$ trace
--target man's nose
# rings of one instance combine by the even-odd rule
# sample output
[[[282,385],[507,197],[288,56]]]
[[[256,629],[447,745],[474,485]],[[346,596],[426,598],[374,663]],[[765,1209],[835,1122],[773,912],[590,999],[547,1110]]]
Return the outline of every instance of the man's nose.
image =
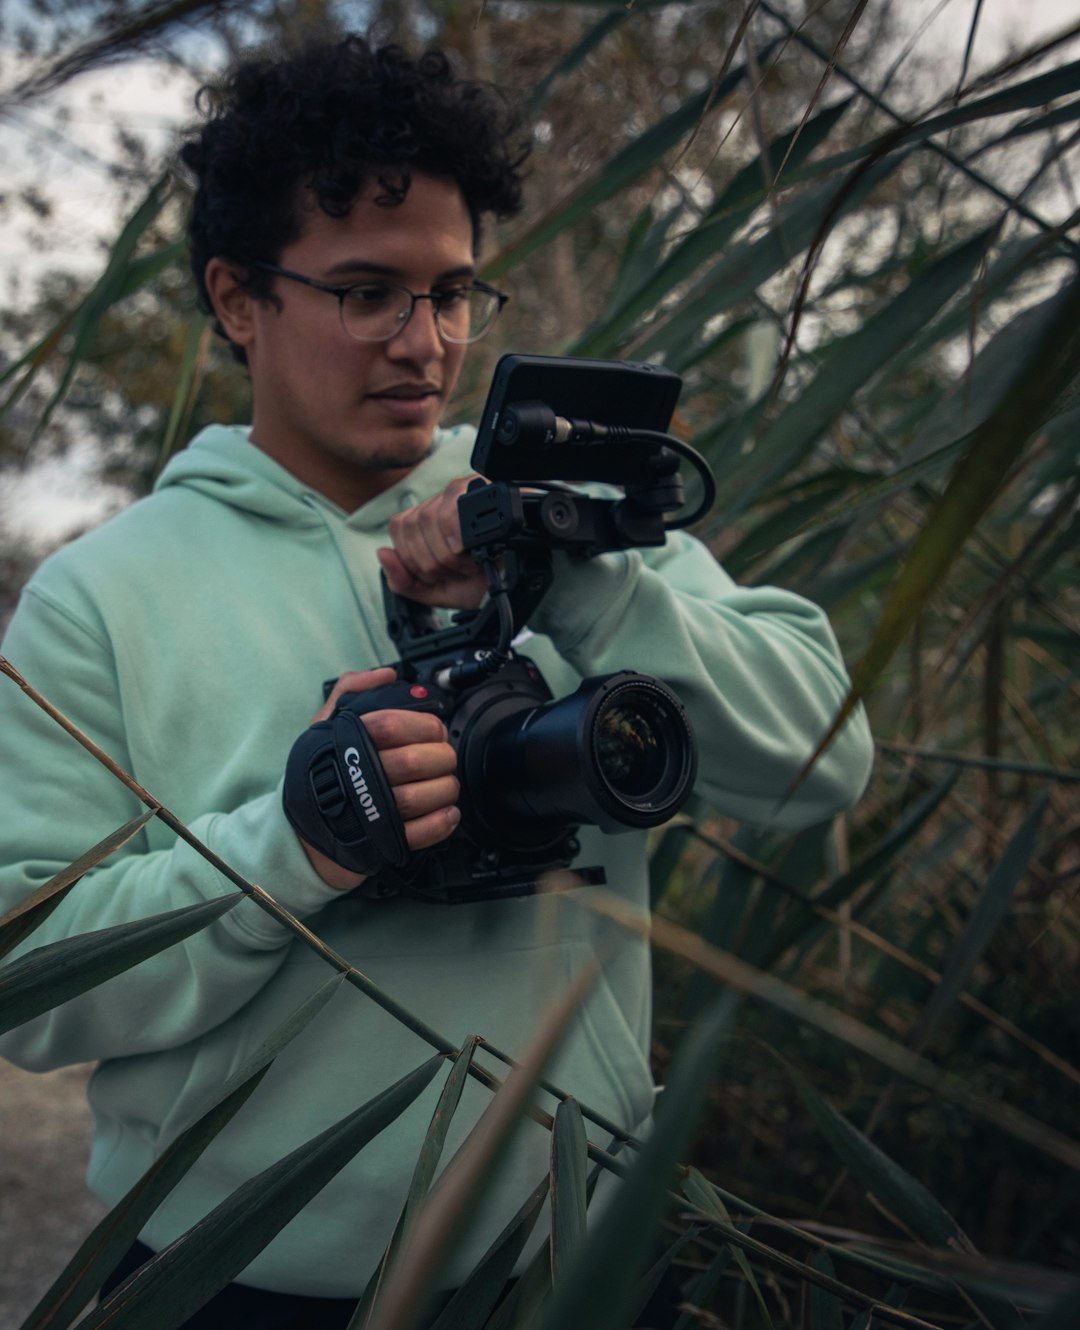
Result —
[[[398,354],[421,362],[441,358],[445,353],[445,344],[439,332],[434,303],[428,296],[415,297],[412,313],[405,324],[386,345],[391,355]]]

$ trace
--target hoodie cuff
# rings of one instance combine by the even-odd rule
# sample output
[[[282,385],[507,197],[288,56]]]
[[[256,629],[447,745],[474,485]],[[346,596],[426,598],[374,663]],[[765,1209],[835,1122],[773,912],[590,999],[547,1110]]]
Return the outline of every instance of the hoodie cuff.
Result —
[[[316,872],[284,814],[282,803],[282,782],[273,791],[250,802],[230,814],[212,815],[200,835],[211,849],[249,881],[260,887],[288,912],[302,920],[342,897],[342,893],[326,884]],[[295,934],[250,898],[222,917],[221,926],[246,948],[273,949],[286,945]],[[221,893],[221,876],[203,861],[215,880],[214,892]]]

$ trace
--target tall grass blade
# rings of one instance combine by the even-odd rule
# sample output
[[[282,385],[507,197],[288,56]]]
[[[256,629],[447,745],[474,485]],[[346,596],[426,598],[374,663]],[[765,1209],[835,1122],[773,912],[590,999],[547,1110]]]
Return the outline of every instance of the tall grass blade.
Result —
[[[894,1283],[881,1301],[890,1307],[901,1308],[907,1300],[909,1290],[906,1286]],[[874,1312],[866,1311],[859,1314],[851,1324],[850,1330],[875,1330]]]
[[[180,1132],[127,1194],[95,1227],[20,1330],[66,1330],[138,1236],[148,1220],[214,1138],[252,1094],[276,1055],[309,1024],[341,987],[343,976],[334,975],[272,1032],[242,1066],[219,1087],[205,1105],[193,1111],[191,1124]]]
[[[635,1324],[651,1324],[655,1318],[650,1314],[649,1304],[661,1287],[676,1258],[683,1249],[697,1240],[702,1232],[700,1226],[691,1223],[675,1240],[655,1263],[635,1285],[630,1305],[638,1310],[635,1314]]]
[[[873,164],[850,189],[831,181],[802,192],[778,208],[766,234],[744,240],[732,246],[696,283],[668,317],[632,344],[637,359],[662,355],[676,369],[690,357],[702,331],[715,317],[754,295],[761,286],[787,267],[809,246],[826,222],[834,224],[864,201],[865,197],[901,165],[904,157],[899,154]]]
[[[676,822],[663,830],[650,856],[649,867],[650,893],[650,909],[655,910],[669,890],[678,872],[688,840],[689,824]]]
[[[141,239],[163,209],[171,192],[172,180],[167,172],[156,180],[121,232],[112,249],[104,272],[78,309],[75,318],[69,326],[72,345],[58,383],[36,425],[35,436],[40,434],[65,395],[77,368],[108,309],[123,295],[130,291],[134,252]],[[146,274],[143,266],[139,273]]]
[[[989,507],[1026,445],[1075,378],[1080,351],[1080,278],[1075,278],[1057,299],[1057,308],[1044,333],[1021,362],[1006,395],[994,413],[975,431],[970,449],[955,470],[946,489],[917,536],[882,611],[871,642],[852,671],[852,688],[835,720],[797,780],[810,769],[861,700],[878,679],[913,624],[920,616],[977,523]]]
[[[1080,91],[1080,61],[1075,61],[932,117],[922,119],[902,134],[905,140],[909,134],[916,134],[921,138],[942,133],[966,124],[1019,110],[1044,108],[1051,101]]]
[[[431,1290],[438,1287],[443,1272],[457,1249],[483,1199],[486,1188],[532,1104],[534,1094],[546,1067],[597,977],[598,964],[585,968],[561,1001],[545,1015],[538,1033],[523,1058],[511,1071],[430,1194],[390,1275],[376,1325],[382,1330],[411,1330],[418,1325],[430,1300]],[[413,1275],[417,1269],[425,1271],[422,1285]]]
[[[723,1201],[698,1170],[691,1168],[687,1172],[682,1188],[683,1192],[700,1213],[714,1217],[731,1227],[735,1227],[734,1222]],[[743,1277],[754,1296],[762,1315],[763,1322],[767,1330],[773,1330],[772,1318],[757,1279],[744,1250],[737,1246],[731,1249],[731,1254]]]
[[[97,1225],[19,1330],[66,1330],[88,1304],[138,1236],[145,1223],[208,1146],[248,1100],[269,1068],[265,1065],[220,1100],[208,1113],[173,1143],[116,1206]]]
[[[216,7],[218,0],[165,0],[133,10],[110,11],[115,15],[102,31],[55,61],[49,69],[22,82],[0,100],[0,104],[16,104],[54,90],[85,71],[141,50],[177,23],[192,23],[203,12]]]
[[[697,1313],[709,1307],[717,1286],[729,1268],[733,1253],[733,1248],[725,1244],[715,1255],[686,1292],[683,1300],[686,1305],[674,1323],[673,1330],[697,1330],[702,1323],[702,1319]]]
[[[558,1287],[562,1270],[570,1263],[580,1248],[586,1230],[587,1140],[583,1119],[576,1101],[569,1099],[560,1103],[556,1113],[552,1139],[550,1186],[551,1190],[551,1240],[552,1284]]]
[[[833,1293],[817,1285],[810,1285],[809,1295],[810,1330],[845,1330],[843,1316],[843,1307],[839,1298]],[[827,1253],[817,1252],[809,1258],[809,1265],[831,1279],[835,1279],[836,1272],[832,1262]]]
[[[0,1033],[13,1029],[117,975],[208,926],[244,898],[237,892],[142,920],[84,934],[40,947],[0,970]]]
[[[88,1330],[175,1330],[250,1263],[303,1207],[361,1150],[408,1107],[428,1085],[444,1060],[438,1053],[388,1089],[242,1185],[196,1225],[132,1275],[80,1325]]]
[[[589,55],[601,45],[607,37],[630,17],[630,10],[621,7],[611,10],[585,32],[584,36],[567,52],[537,84],[529,96],[524,112],[530,122],[537,116],[549,99],[554,88],[582,65]],[[641,9],[650,7],[647,0]]]
[[[1031,1330],[1074,1330],[1080,1323],[1080,1281],[1077,1281],[1076,1287],[1068,1294],[1064,1296],[1054,1308],[1032,1325]]]
[[[132,839],[154,815],[154,810],[150,809],[143,812],[105,838],[56,875],[0,919],[0,957],[7,954],[44,922],[72,887],[90,870]]]
[[[541,1305],[550,1292],[550,1256],[546,1246],[539,1249],[520,1276],[516,1280],[485,1326],[485,1330],[533,1330],[539,1317]]]
[[[910,1045],[918,1051],[926,1044],[945,1013],[957,999],[1002,922],[1017,888],[1030,870],[1035,859],[1037,833],[1050,798],[1048,791],[1040,799],[1010,841],[1004,853],[989,877],[963,932],[942,970],[942,976],[912,1033]]]
[[[0,370],[0,386],[21,375],[6,397],[0,404],[0,416],[12,409],[30,386],[39,371],[57,349],[69,331],[83,319],[87,300],[93,295],[92,291],[79,306],[68,311],[36,342],[22,355]],[[177,243],[162,246],[151,254],[134,258],[120,277],[115,288],[114,301],[121,299],[141,288],[161,271],[182,259],[185,251],[183,244]]]
[[[787,1059],[771,1050],[796,1089],[814,1121],[839,1157],[864,1189],[871,1194],[912,1233],[925,1242],[937,1247],[945,1247],[955,1243],[966,1249],[966,1239],[948,1212],[924,1185],[903,1169],[826,1101]]]
[[[654,1129],[615,1197],[596,1224],[560,1285],[556,1287],[541,1322],[541,1330],[564,1330],[568,1326],[588,1326],[590,1330],[624,1330],[634,1312],[632,1276],[643,1269],[665,1207],[676,1167],[689,1145],[718,1057],[718,1050],[729,1035],[736,1004],[734,994],[723,994],[692,1028],[681,1046],[657,1112]]]
[[[1080,1171],[1080,1143],[1015,1107],[972,1091],[962,1078],[937,1069],[915,1053],[867,1025],[734,956],[717,951],[699,937],[661,917],[653,917],[648,931],[655,945],[687,959],[732,988],[759,999],[855,1048],[906,1078],[929,1089],[1074,1170]],[[631,931],[645,932],[645,925],[614,897],[596,895],[586,906],[615,919]]]
[[[505,274],[550,241],[556,234],[591,214],[598,206],[651,170],[698,123],[713,96],[713,89],[707,89],[691,97],[673,112],[647,129],[631,143],[617,153],[544,214],[519,237],[484,265],[483,276],[492,280]],[[728,74],[720,91],[724,95],[738,85],[746,73],[743,66]]]
[[[831,343],[816,377],[762,434],[754,445],[749,462],[755,478],[752,484],[739,487],[739,501],[728,506],[728,513],[742,511],[767,483],[801,460],[828,428],[850,405],[853,398],[908,342],[928,321],[972,279],[999,230],[995,223],[926,267],[901,293],[865,322],[858,332]]]
[[[891,1314],[886,1303],[865,1293],[852,1285],[831,1277],[818,1267],[798,1259],[779,1247],[771,1247],[744,1230],[722,1219],[712,1209],[708,1215],[702,1215],[702,1222],[726,1239],[732,1248],[749,1252],[766,1265],[778,1267],[799,1282],[825,1289],[852,1306],[872,1307],[882,1324],[897,1324],[908,1330],[941,1330],[941,1322],[931,1323],[919,1317],[901,1313]],[[746,1206],[752,1213],[768,1219],[803,1244],[811,1243],[819,1250],[827,1250],[831,1257],[840,1258],[857,1268],[872,1272],[875,1278],[901,1278],[911,1285],[938,1291],[948,1286],[941,1275],[893,1255],[867,1251],[853,1245],[821,1244],[821,1240],[753,1206]],[[695,1215],[702,1214],[695,1206]]]
[[[416,1162],[405,1203],[385,1252],[358,1305],[347,1330],[359,1330],[373,1322],[380,1291],[429,1190],[444,1147],[447,1133],[461,1097],[478,1041],[476,1036],[465,1042],[453,1061]]]
[[[545,1177],[537,1186],[432,1324],[431,1330],[481,1330],[505,1290],[516,1263],[535,1227],[549,1194],[549,1180]]]
[[[607,354],[616,348],[621,335],[692,276],[704,264],[716,258],[736,230],[746,222],[764,199],[760,159],[755,159],[739,171],[707,213],[686,238],[678,243],[641,284],[607,309],[602,319],[575,344],[574,353],[585,356]],[[806,126],[790,159],[791,164],[799,166],[833,129],[850,104],[845,101],[822,112]],[[793,130],[775,138],[768,146],[771,161],[787,153],[796,138]]]
[[[1051,298],[1019,313],[994,335],[979,352],[965,373],[928,416],[905,451],[903,461],[906,468],[943,448],[971,438],[972,431],[986,421],[1010,390],[1014,368],[1029,350],[1033,340],[1040,336],[1055,314],[1055,300]],[[985,305],[986,297],[985,283],[980,283],[980,299]]]
[[[902,851],[909,847],[952,792],[959,778],[959,772],[952,771],[910,806],[888,829],[883,837],[855,866],[832,881],[827,887],[812,898],[812,904],[834,911],[846,904],[867,883],[883,874]],[[776,961],[791,947],[819,935],[828,925],[819,919],[812,920],[805,916],[793,918],[775,929],[769,950],[760,963]]]

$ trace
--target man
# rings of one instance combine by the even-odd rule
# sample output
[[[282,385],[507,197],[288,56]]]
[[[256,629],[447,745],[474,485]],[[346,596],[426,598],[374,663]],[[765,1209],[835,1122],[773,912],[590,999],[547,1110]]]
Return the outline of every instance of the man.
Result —
[[[650,1006],[648,947],[589,914],[534,897],[442,907],[401,898],[375,903],[352,891],[362,877],[296,835],[283,805],[282,773],[295,739],[346,690],[364,691],[393,679],[379,583],[438,607],[476,607],[485,582],[462,548],[455,503],[467,477],[472,431],[438,428],[470,341],[488,329],[504,298],[475,279],[481,216],[518,209],[522,156],[491,92],[452,80],[445,59],[350,41],[240,65],[216,94],[208,124],[182,155],[198,181],[191,231],[195,278],[223,333],[251,372],[252,426],[208,428],[166,470],[152,495],[51,558],[26,590],[3,649],[25,675],[235,868],[260,885],[402,1004],[457,1043],[479,1033],[515,1056],[526,1048],[541,1014],[598,955],[603,968],[550,1076],[585,1103],[634,1132],[646,1125],[654,1096],[647,1062]],[[861,717],[849,725],[778,814],[775,807],[834,715],[848,685],[830,629],[818,609],[778,589],[737,589],[699,543],[679,533],[662,548],[559,562],[554,586],[532,618],[528,651],[557,697],[586,677],[629,667],[664,678],[684,701],[700,742],[700,792],[727,815],[789,827],[821,820],[859,795],[871,751]],[[194,1110],[328,974],[320,960],[254,904],[244,900],[209,929],[14,1032],[0,1046],[11,1059],[33,1069],[97,1060],[90,1096],[96,1123],[89,1185],[110,1206],[126,1192]],[[166,1245],[243,1182],[419,1065],[429,1050],[381,1008],[346,990],[280,1056],[256,1093],[154,1215],[125,1269]],[[194,1325],[344,1324],[389,1239],[438,1090],[435,1085],[331,1182]],[[6,786],[0,817],[2,907],[7,909],[134,811],[130,795],[13,688],[2,694]],[[30,940],[32,946],[215,897],[226,885],[204,860],[155,820],[121,853],[88,875]],[[456,761],[443,724],[430,714],[382,709],[365,717],[413,852],[442,842],[458,824]],[[460,1281],[544,1172],[547,1135],[532,1123],[449,1277]],[[583,829],[580,864],[603,864],[609,885],[639,916],[648,916],[643,836]],[[452,1149],[488,1102],[487,1091],[470,1085],[451,1132]],[[339,676],[330,702],[321,706],[320,681]]]

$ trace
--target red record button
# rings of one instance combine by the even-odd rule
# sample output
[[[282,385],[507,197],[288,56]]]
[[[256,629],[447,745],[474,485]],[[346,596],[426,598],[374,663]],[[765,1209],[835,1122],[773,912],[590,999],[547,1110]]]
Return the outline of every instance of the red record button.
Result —
[[[410,687],[409,692],[411,697],[418,699],[423,699],[427,698],[429,694],[426,687],[417,684]]]

